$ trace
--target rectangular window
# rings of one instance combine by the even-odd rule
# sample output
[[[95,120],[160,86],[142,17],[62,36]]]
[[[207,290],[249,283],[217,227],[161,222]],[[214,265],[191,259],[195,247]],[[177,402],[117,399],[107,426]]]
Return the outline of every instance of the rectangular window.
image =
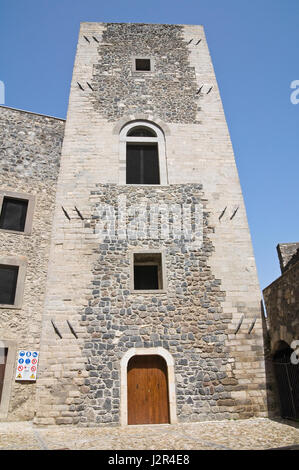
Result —
[[[127,143],[126,162],[126,184],[160,184],[159,166],[158,149],[157,144],[135,144]]]
[[[154,73],[155,69],[155,58],[152,56],[132,56],[131,59],[133,77],[135,75],[141,74],[145,75],[147,73]]]
[[[8,255],[0,257],[0,309],[18,309],[22,308],[22,304],[24,291],[27,266],[27,259],[23,256]]]
[[[19,266],[5,265],[0,265],[0,304],[10,305],[14,305],[15,301],[17,283],[19,268]]]
[[[159,289],[158,280],[158,265],[150,265],[146,266],[138,265],[134,265],[134,287],[136,290],[153,289]]]
[[[33,217],[36,195],[30,194],[12,192],[5,190],[0,190],[0,230],[6,231],[10,231],[21,234],[29,235],[32,229]]]
[[[133,257],[134,269],[134,290],[163,290],[162,260],[161,253],[134,253]]]
[[[17,199],[8,197],[4,197],[3,200],[0,218],[0,227],[1,229],[17,231],[23,232],[25,227],[26,218],[28,206],[28,200]]]
[[[146,58],[136,58],[135,61],[135,70],[138,71],[151,71],[151,60]]]

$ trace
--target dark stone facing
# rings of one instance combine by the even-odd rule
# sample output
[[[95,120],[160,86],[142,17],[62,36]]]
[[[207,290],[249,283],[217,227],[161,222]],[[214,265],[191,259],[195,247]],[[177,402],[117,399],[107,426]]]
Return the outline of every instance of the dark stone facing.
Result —
[[[76,414],[82,424],[92,422],[92,415],[95,423],[115,423],[119,421],[120,401],[120,361],[125,352],[132,348],[146,348],[163,347],[171,353],[175,362],[177,413],[180,421],[198,421],[202,415],[223,418],[216,406],[217,400],[231,399],[228,386],[221,383],[226,376],[225,367],[230,357],[224,345],[227,335],[227,322],[223,320],[221,313],[225,294],[221,289],[221,282],[215,279],[210,269],[208,260],[214,249],[208,235],[214,231],[209,225],[204,196],[201,185],[193,184],[154,188],[107,185],[99,185],[91,197],[94,230],[100,218],[96,209],[103,204],[112,204],[117,215],[117,199],[120,194],[127,196],[127,207],[137,204],[141,207],[140,201],[148,198],[151,203],[181,204],[191,195],[194,203],[203,203],[203,246],[199,249],[192,249],[182,240],[166,239],[120,240],[108,236],[97,244],[98,261],[94,265],[88,305],[82,313],[81,322],[88,332],[93,331],[84,345],[83,355],[87,357],[89,377],[85,381],[86,393],[83,399],[84,409]],[[131,291],[130,274],[130,256],[132,248],[165,249],[167,293],[158,293],[154,295],[140,294]],[[93,288],[97,282],[98,294]]]
[[[64,133],[65,121],[58,119],[46,116],[3,107],[0,106],[0,138],[1,142],[0,151],[0,170],[3,175],[7,175],[8,179],[11,173],[22,179],[28,178],[30,182],[33,179],[56,182],[59,170],[61,149]]]
[[[196,118],[200,96],[197,92],[195,69],[190,66],[187,43],[183,38],[183,28],[177,25],[133,24],[117,23],[119,24],[107,24],[102,37],[102,42],[99,46],[99,61],[94,66],[92,85],[94,91],[91,96],[94,107],[101,115],[110,121],[117,121],[125,115],[140,113],[149,113],[166,122],[193,123],[197,122]],[[154,70],[150,72],[133,72],[132,67],[132,60],[133,56],[141,56],[150,57],[154,64]]]

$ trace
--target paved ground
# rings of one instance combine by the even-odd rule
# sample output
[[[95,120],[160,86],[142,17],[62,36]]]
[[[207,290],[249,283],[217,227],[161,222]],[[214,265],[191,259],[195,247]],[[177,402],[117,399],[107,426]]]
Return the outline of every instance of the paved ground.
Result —
[[[299,448],[299,423],[293,423],[281,420],[277,421],[262,418],[245,420],[209,422],[173,425],[163,425],[129,426],[125,428],[115,427],[80,428],[71,426],[58,426],[36,427],[31,422],[13,423],[0,423],[0,450],[51,450],[58,449],[81,450],[204,450],[241,449],[267,449],[280,447],[293,446]]]

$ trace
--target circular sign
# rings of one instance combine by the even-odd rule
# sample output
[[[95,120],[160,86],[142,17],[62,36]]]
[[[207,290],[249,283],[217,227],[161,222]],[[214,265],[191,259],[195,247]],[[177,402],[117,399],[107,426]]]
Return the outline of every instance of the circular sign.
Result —
[[[24,363],[24,359],[20,358],[18,361],[19,364],[23,364]]]
[[[26,355],[25,354],[25,352],[24,351],[20,351],[19,355],[22,356]]]
[[[27,357],[30,357],[31,356],[31,352],[29,351],[27,351],[26,354]]]
[[[32,372],[36,371],[36,367],[34,366],[32,366],[31,369]]]
[[[38,355],[38,353],[36,352],[34,352],[32,353],[33,357],[37,357]]]
[[[31,360],[30,359],[26,359],[25,362],[26,364],[30,364]]]
[[[31,363],[32,361],[32,364],[36,364],[37,363],[37,359],[32,359]]]
[[[18,368],[18,371],[22,371],[23,370],[23,366],[18,366],[17,370]]]

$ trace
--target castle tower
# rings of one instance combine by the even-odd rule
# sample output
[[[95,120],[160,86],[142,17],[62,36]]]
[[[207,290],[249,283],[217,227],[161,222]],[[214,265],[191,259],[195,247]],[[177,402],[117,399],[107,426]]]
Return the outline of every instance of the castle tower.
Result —
[[[35,422],[41,424],[61,423],[87,425],[157,423],[265,416],[265,381],[259,287],[247,220],[233,152],[217,85],[202,26],[145,24],[82,23],[80,32],[71,88],[57,188],[41,341]]]

